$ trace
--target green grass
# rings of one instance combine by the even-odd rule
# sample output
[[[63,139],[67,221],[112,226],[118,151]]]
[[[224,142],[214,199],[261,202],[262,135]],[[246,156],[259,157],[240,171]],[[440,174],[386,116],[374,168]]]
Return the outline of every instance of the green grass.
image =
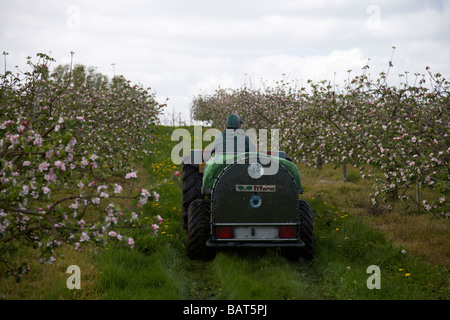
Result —
[[[148,214],[160,214],[165,220],[157,239],[146,235],[138,239],[134,250],[110,249],[98,258],[98,267],[101,271],[102,299],[236,299],[251,300],[266,299],[270,300],[321,299],[449,299],[448,272],[445,267],[434,267],[409,254],[405,254],[381,233],[366,225],[361,218],[327,204],[321,197],[307,195],[306,199],[314,209],[316,252],[315,258],[311,261],[299,263],[290,262],[283,258],[276,249],[242,250],[221,250],[212,262],[191,261],[186,257],[185,248],[186,235],[181,226],[181,182],[162,186],[158,191],[161,195],[160,205],[147,207]],[[171,128],[161,127],[161,154],[146,159],[145,166],[154,178],[158,177],[158,171],[154,171],[155,163],[169,165],[170,151],[175,142],[170,142]],[[371,275],[366,272],[369,265],[378,265],[381,271],[381,289],[368,290],[366,281]],[[351,183],[338,186],[338,193],[345,196],[357,193],[366,188],[350,171]],[[161,165],[159,171],[168,170]],[[350,202],[358,200],[350,198]]]
[[[144,299],[147,300],[182,299],[182,292],[173,270],[173,266],[177,265],[178,256],[169,246],[161,246],[158,250],[148,254],[144,254],[137,250],[118,249],[109,251],[101,255],[98,260],[98,267],[102,271],[100,285],[103,291],[102,299],[125,300],[125,299],[136,300]]]
[[[270,300],[287,300],[317,298],[310,295],[313,281],[305,281],[305,275],[293,265],[280,256],[275,250],[258,250],[254,252],[250,252],[243,250],[246,253],[240,252],[219,253],[213,262],[214,274],[220,284],[219,293],[216,299],[232,299],[255,300],[267,299]]]
[[[394,246],[392,242],[387,240],[383,234],[364,225],[361,219],[326,205],[319,199],[309,200],[317,214],[315,218],[317,254],[315,259],[311,266],[311,271],[323,281],[320,290],[324,298],[333,299],[449,299],[448,270],[442,267],[434,267],[407,253],[402,253],[401,249]],[[369,265],[377,265],[381,272],[381,289],[368,290],[366,282],[369,276],[366,272]]]
[[[277,300],[312,299],[433,299],[448,299],[448,272],[445,268],[437,269],[393,247],[392,242],[386,240],[380,232],[371,230],[356,219],[325,205],[319,200],[309,200],[316,212],[316,255],[313,261],[298,263],[285,261],[275,250],[242,253],[236,252],[219,253],[213,263],[215,275],[222,288],[217,298],[230,299],[273,299]],[[367,268],[372,265],[377,265],[380,269],[381,288],[370,290],[367,286],[367,280],[372,273],[367,273]]]
[[[314,220],[316,252],[313,260],[305,262],[291,262],[282,257],[277,249],[264,249],[220,250],[213,262],[190,261],[186,255],[186,234],[181,225],[181,177],[158,188],[157,192],[161,195],[158,203],[150,202],[143,207],[148,216],[160,215],[164,220],[156,237],[148,233],[133,233],[136,245],[133,249],[112,247],[77,253],[66,252],[67,258],[52,266],[45,265],[37,266],[28,279],[23,280],[24,288],[0,277],[0,295],[8,299],[49,299],[162,300],[166,299],[175,300],[199,299],[208,300],[236,299],[241,300],[323,300],[361,300],[394,299],[417,300],[450,300],[448,265],[436,263],[429,264],[411,250],[402,253],[404,246],[372,226],[372,220],[367,219],[367,199],[362,197],[370,186],[365,180],[359,180],[348,167],[351,178],[348,183],[342,182],[342,170],[326,168],[322,170],[301,168],[302,179],[305,189],[304,199],[310,203],[314,211]],[[149,179],[143,185],[154,186],[172,176],[173,171],[182,169],[170,162],[170,152],[175,142],[169,141],[173,127],[159,127],[159,152],[144,159],[141,169]],[[72,291],[65,288],[66,269],[69,264],[79,264],[82,271],[82,291]],[[380,269],[381,289],[367,289],[367,267],[377,265]],[[408,217],[404,216],[401,224],[406,224]],[[186,128],[193,133],[193,127]]]

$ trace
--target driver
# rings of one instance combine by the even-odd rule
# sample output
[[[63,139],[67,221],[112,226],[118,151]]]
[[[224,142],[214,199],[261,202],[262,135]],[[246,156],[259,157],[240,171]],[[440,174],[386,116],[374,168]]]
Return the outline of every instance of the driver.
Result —
[[[217,154],[241,153],[255,151],[256,149],[254,145],[247,134],[242,131],[241,126],[243,123],[243,121],[238,115],[232,114],[227,118],[226,128],[223,132],[215,136],[215,139],[213,144],[213,148],[211,152],[212,155]]]

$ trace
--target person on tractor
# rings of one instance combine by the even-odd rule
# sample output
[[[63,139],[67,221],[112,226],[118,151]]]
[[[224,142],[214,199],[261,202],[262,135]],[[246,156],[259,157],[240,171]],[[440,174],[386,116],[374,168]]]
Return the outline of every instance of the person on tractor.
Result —
[[[226,128],[223,132],[215,136],[213,147],[211,154],[212,155],[235,153],[253,152],[257,150],[247,134],[245,134],[241,128],[243,121],[238,115],[232,114],[227,118]]]

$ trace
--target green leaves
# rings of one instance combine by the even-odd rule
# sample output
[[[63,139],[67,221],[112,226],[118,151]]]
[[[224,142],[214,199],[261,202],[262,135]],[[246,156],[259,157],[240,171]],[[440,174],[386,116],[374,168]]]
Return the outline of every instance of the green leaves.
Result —
[[[342,87],[331,85],[329,81],[308,81],[308,89],[280,81],[261,90],[244,86],[238,89],[218,88],[213,95],[200,95],[192,100],[191,111],[196,120],[209,121],[217,128],[223,127],[229,114],[237,114],[244,119],[245,129],[280,129],[281,148],[295,161],[318,167],[325,163],[332,163],[336,166],[352,165],[360,169],[361,177],[372,180],[378,191],[370,196],[374,205],[397,199],[407,199],[410,185],[418,184],[439,192],[439,200],[425,205],[425,210],[442,215],[448,215],[450,204],[448,200],[450,184],[447,178],[450,155],[450,113],[448,107],[450,100],[450,82],[438,74],[432,75],[428,69],[430,86],[425,86],[417,80],[412,86],[402,80],[407,76],[401,74],[400,87],[387,85],[387,73],[382,73],[376,80],[371,80],[365,72],[365,66],[363,74],[347,80]],[[426,76],[417,74],[417,79]]]
[[[3,85],[0,94],[0,197],[0,244],[6,244],[6,248],[12,248],[15,243],[27,244],[40,249],[43,262],[53,262],[53,250],[63,241],[77,245],[77,249],[85,242],[95,239],[107,239],[107,233],[118,227],[130,226],[131,213],[127,214],[114,205],[123,187],[114,185],[130,183],[125,179],[125,173],[133,171],[129,160],[141,156],[141,151],[148,142],[154,140],[153,132],[161,107],[152,93],[119,76],[110,81],[103,75],[96,73],[93,68],[60,66],[50,73],[50,66],[55,60],[46,54],[38,53],[36,63],[29,56],[28,63],[32,68],[31,72],[15,75],[8,73],[0,75],[0,81]],[[122,196],[120,200],[127,199],[129,203],[124,211],[140,211],[133,202],[139,195]],[[115,176],[114,180],[106,177]]]

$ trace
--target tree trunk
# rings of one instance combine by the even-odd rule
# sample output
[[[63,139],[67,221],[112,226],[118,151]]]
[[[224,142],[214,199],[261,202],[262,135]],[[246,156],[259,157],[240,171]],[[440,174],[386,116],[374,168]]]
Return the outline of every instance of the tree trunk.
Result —
[[[346,165],[347,164],[343,164],[343,170],[344,182],[346,183],[348,182],[347,178]]]

